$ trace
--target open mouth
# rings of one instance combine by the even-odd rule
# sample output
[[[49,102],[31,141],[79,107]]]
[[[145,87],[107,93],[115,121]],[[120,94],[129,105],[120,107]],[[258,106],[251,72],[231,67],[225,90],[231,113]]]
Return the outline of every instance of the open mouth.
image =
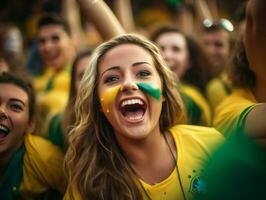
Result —
[[[0,124],[0,139],[1,139],[5,137],[9,134],[10,131],[9,128],[4,125]]]
[[[128,99],[121,102],[120,107],[120,111],[121,113],[127,121],[134,123],[138,122],[142,120],[147,108],[147,107],[144,101],[140,99],[136,98],[134,99]]]

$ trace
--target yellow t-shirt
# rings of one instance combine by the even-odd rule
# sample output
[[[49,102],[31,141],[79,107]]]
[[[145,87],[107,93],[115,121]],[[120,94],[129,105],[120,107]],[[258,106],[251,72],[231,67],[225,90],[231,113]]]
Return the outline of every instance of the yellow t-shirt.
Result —
[[[213,79],[207,84],[206,89],[206,96],[213,111],[226,97],[228,97],[231,93],[231,85],[226,74],[224,72],[222,75],[218,77]]]
[[[181,84],[180,91],[182,92],[191,98],[194,102],[199,110],[200,113],[198,114],[193,111],[189,110],[191,109],[195,109],[194,107],[186,106],[187,105],[185,101],[185,103],[187,115],[191,115],[188,113],[192,113],[192,115],[199,115],[199,120],[198,118],[199,123],[198,124],[194,124],[190,122],[187,123],[190,124],[195,125],[210,126],[211,124],[212,117],[211,114],[211,110],[209,105],[205,97],[195,88],[189,85],[185,84]],[[186,99],[183,100],[186,101]],[[191,117],[194,118],[194,116]]]
[[[43,75],[34,79],[34,85],[37,96],[37,104],[42,113],[44,109],[46,113],[47,111],[46,115],[51,115],[59,112],[65,108],[68,99],[70,86],[70,73],[68,68],[70,68],[71,67],[66,67],[66,69],[59,71],[61,72],[56,73],[51,67],[47,67]]]
[[[186,125],[178,125],[170,129],[171,134],[173,135],[178,151],[177,153],[178,157],[177,163],[181,178],[182,185],[187,199],[189,199],[193,196],[204,191],[205,187],[204,183],[201,176],[202,173],[201,168],[203,164],[210,155],[212,151],[223,141],[223,136],[217,131],[213,128],[202,127],[198,126]],[[149,195],[151,199],[156,200],[176,200],[174,199],[182,200],[183,198],[177,174],[177,169],[175,169],[168,178],[159,183],[154,185],[150,185],[141,180],[140,180]],[[80,200],[82,199],[78,193],[74,189],[74,200]],[[69,195],[67,192],[63,200],[70,200]],[[148,200],[148,198],[142,190],[143,197]]]
[[[236,131],[239,126],[243,126],[245,119],[245,118],[248,113],[256,104],[257,103],[255,98],[249,89],[235,89],[229,97],[228,97],[216,108],[214,116],[214,122],[213,124],[215,128],[221,132],[224,136],[228,137],[232,133]]]
[[[202,127],[198,126],[184,125],[177,125],[170,130],[174,138],[177,149],[177,153],[178,157],[177,164],[179,171],[180,179],[185,193],[186,199],[191,199],[194,195],[198,195],[206,190],[206,186],[202,178],[202,172],[203,172],[201,168],[206,160],[208,159],[211,153],[223,140],[223,136],[219,132],[212,128]],[[169,177],[161,182],[154,185],[150,185],[140,180],[149,195],[153,200],[171,200],[176,199],[180,200],[184,199],[181,188],[176,167]],[[148,198],[143,191],[144,199],[148,199]]]
[[[50,189],[54,189],[59,191],[64,194],[66,186],[66,179],[63,172],[63,160],[64,156],[60,149],[48,141],[40,137],[29,134],[27,134],[24,141],[25,147],[25,154],[23,160],[23,173],[22,182],[20,186],[20,195],[25,199],[32,199],[42,193]]]

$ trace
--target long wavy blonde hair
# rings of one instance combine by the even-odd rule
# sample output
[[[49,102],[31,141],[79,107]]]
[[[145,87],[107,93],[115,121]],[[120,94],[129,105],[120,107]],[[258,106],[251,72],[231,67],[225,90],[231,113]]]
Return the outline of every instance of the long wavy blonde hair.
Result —
[[[164,62],[159,50],[156,46],[143,37],[133,34],[125,34],[112,39],[96,48],[91,56],[90,62],[81,81],[80,89],[80,93],[75,104],[76,116],[77,121],[74,128],[70,131],[69,142],[69,148],[66,154],[65,163],[65,168],[69,181],[69,185],[68,194],[73,197],[73,193],[78,192],[83,199],[133,200],[142,199],[141,192],[135,177],[118,143],[111,125],[100,110],[99,98],[97,94],[98,75],[99,77],[98,67],[102,57],[111,49],[121,44],[134,44],[139,46],[146,50],[150,53],[154,60],[156,68],[162,81],[163,86],[162,91],[165,98],[159,120],[160,130],[163,133],[178,122],[183,112],[183,104],[175,86],[175,79],[172,73]]]

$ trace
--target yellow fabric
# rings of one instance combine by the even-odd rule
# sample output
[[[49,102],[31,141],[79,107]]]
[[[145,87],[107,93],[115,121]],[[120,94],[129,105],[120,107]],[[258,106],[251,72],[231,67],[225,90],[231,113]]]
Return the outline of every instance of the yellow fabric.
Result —
[[[35,90],[37,94],[37,104],[40,110],[43,111],[45,110],[47,116],[48,115],[57,113],[61,111],[66,105],[68,99],[70,86],[70,74],[69,69],[61,70],[60,72],[56,73],[51,67],[47,67],[46,70],[43,75],[34,79],[34,84]],[[47,91],[45,90],[47,86],[50,79],[53,79],[53,86],[51,90]]]
[[[201,118],[201,125],[208,126],[212,125],[211,124],[212,119],[211,110],[209,105],[206,99],[197,89],[186,84],[182,84],[181,87],[182,91],[186,94],[192,98],[199,107],[200,108],[202,113]]]
[[[230,95],[226,89],[224,84],[227,84],[230,88],[230,84],[227,76],[224,72],[219,78],[215,78],[213,79],[207,84],[206,89],[206,95],[210,105],[213,110],[228,96]]]
[[[237,129],[237,126],[239,123],[241,113],[250,107],[251,109],[255,104],[256,106],[256,102],[255,98],[249,89],[235,89],[229,97],[228,97],[216,108],[214,116],[214,124],[213,122],[214,127],[227,137],[233,132]]]
[[[178,151],[178,160],[177,162],[181,177],[181,181],[185,192],[186,198],[189,199],[194,195],[197,195],[197,192],[202,192],[195,189],[196,181],[200,180],[202,172],[201,168],[203,164],[210,155],[213,150],[223,141],[223,136],[219,132],[212,128],[188,125],[177,125],[170,130],[174,138]],[[177,170],[175,169],[168,178],[157,184],[152,186],[140,180],[149,195],[154,200],[172,200],[176,199],[181,200],[183,199],[177,175]],[[78,193],[74,190],[74,200],[80,200],[82,199]],[[67,192],[63,200],[70,200],[69,195]],[[142,192],[144,199],[148,199],[144,192]]]
[[[21,185],[20,189],[21,195],[24,199],[31,199],[51,188],[58,190],[64,194],[65,189],[66,181],[63,171],[63,154],[60,149],[48,141],[40,137],[29,134],[26,134],[24,142],[26,151],[25,151],[23,167],[23,176]]]
[[[201,168],[204,163],[211,153],[223,140],[223,136],[213,128],[202,127],[198,126],[184,125],[177,125],[170,130],[174,138],[177,149],[178,161],[177,161],[181,179],[182,184],[185,193],[186,199],[189,199],[201,192],[205,189],[204,184],[202,188],[199,186],[198,190],[195,186],[197,182],[196,181],[202,180],[201,178],[202,172]],[[180,185],[177,174],[177,170],[175,169],[168,178],[161,182],[154,185],[150,185],[141,181],[144,187],[150,196],[154,200],[162,200],[160,199],[170,200],[175,199],[182,200],[183,198]],[[148,199],[144,194],[144,199]]]

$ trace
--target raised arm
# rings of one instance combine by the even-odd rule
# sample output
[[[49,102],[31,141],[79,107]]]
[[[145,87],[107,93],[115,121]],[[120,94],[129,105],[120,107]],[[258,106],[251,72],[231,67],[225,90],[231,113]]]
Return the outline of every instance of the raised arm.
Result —
[[[84,12],[85,17],[87,17],[95,26],[99,32],[100,35],[106,40],[118,35],[121,34],[125,33],[125,31],[111,10],[106,4],[104,1],[100,0],[77,0],[80,6],[82,12]]]
[[[114,3],[114,11],[117,17],[126,31],[129,32],[135,31],[135,27],[134,20],[132,12],[131,1],[129,0],[115,0]]]

